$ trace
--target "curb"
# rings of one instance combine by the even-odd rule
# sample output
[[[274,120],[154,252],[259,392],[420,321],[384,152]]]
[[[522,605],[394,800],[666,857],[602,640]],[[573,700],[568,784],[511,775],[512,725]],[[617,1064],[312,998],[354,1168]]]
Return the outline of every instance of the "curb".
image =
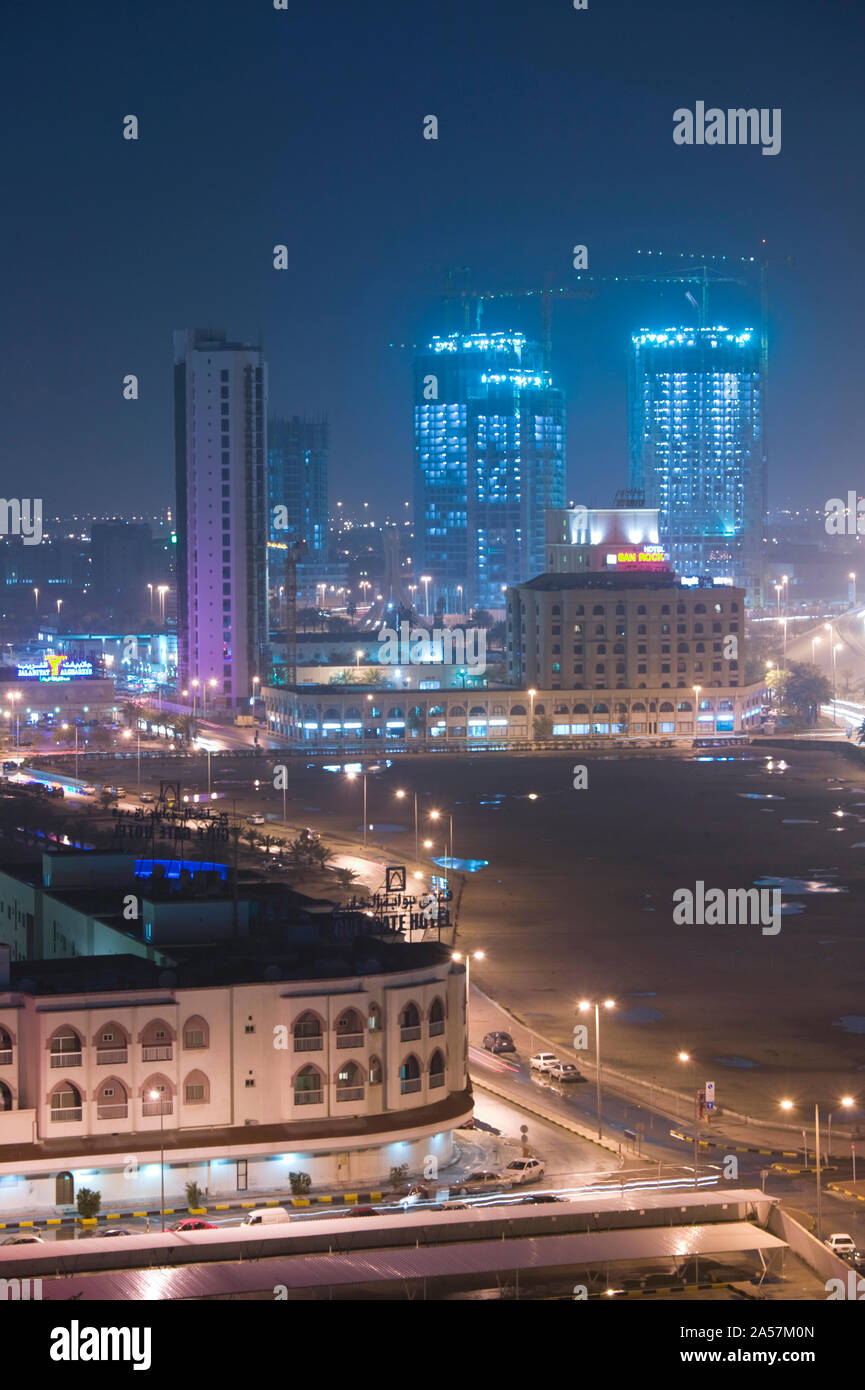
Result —
[[[847,1197],[861,1202],[865,1202],[865,1194],[857,1193],[843,1187],[836,1183],[827,1184],[827,1190],[838,1193]]]
[[[285,1205],[304,1207],[333,1204],[350,1205],[367,1205],[383,1201],[385,1195],[381,1192],[354,1193],[317,1195],[308,1197],[272,1198],[253,1201],[214,1203],[208,1207],[196,1208],[164,1208],[164,1216],[205,1216],[211,1213]],[[0,1230],[32,1230],[40,1228],[71,1226],[97,1226],[101,1220],[107,1223],[113,1221],[154,1216],[159,1217],[163,1214],[159,1208],[128,1210],[102,1213],[98,1218],[83,1218],[70,1214],[57,1218],[27,1219],[16,1222],[0,1222]]]
[[[698,1139],[698,1147],[722,1149],[726,1152],[735,1153],[751,1153],[769,1157],[788,1158],[798,1158],[798,1152],[741,1146],[727,1144],[720,1140]],[[675,1130],[669,1130],[670,1137],[693,1145],[694,1138]],[[784,1168],[785,1172],[796,1173],[816,1171],[812,1168],[804,1167],[800,1168]],[[821,1165],[821,1172],[825,1172],[829,1164]]]

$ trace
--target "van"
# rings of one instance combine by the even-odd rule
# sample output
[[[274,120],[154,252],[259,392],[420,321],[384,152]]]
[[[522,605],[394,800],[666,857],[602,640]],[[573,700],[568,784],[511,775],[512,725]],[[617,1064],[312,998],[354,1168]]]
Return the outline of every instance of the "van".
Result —
[[[276,1206],[253,1210],[247,1214],[242,1223],[243,1226],[266,1225],[290,1221],[290,1214],[285,1208]]]

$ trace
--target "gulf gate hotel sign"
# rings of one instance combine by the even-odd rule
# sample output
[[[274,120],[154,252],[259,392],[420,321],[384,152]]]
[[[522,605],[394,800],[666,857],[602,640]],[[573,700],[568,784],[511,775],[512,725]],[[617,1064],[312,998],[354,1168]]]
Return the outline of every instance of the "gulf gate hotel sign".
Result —
[[[93,678],[94,673],[92,663],[88,661],[72,661],[65,655],[47,654],[44,661],[36,663],[26,663],[17,667],[18,679],[34,679],[44,682],[60,683],[78,678]]]

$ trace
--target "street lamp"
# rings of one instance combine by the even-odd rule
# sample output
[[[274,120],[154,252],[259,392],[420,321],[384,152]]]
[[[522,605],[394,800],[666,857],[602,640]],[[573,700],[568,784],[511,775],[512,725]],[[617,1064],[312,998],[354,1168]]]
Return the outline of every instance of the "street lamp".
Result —
[[[814,1111],[815,1117],[815,1158],[817,1210],[816,1221],[816,1233],[818,1240],[822,1240],[822,1199],[821,1176],[819,1103],[815,1103]],[[792,1100],[786,1099],[780,1102],[780,1109],[790,1111],[794,1109]]]
[[[38,587],[34,587],[33,591],[34,595],[35,606],[37,618],[38,620],[38,601],[39,591]]]
[[[781,615],[781,591],[783,586],[780,582],[774,585],[776,593],[777,603],[777,612],[779,619]]]
[[[696,684],[692,687],[695,697],[694,726],[695,736],[699,734],[699,714],[700,702],[699,698],[702,687],[700,684]]]
[[[149,1094],[152,1101],[159,1103],[160,1126],[160,1205],[161,1229],[164,1233],[165,1227],[164,1171],[164,1117],[162,1096],[160,1091],[153,1089]]]
[[[364,653],[362,649],[357,649],[355,653],[356,659],[356,668],[359,667],[360,660]]]
[[[415,790],[413,794],[414,806],[415,855],[416,866],[420,867],[419,852],[419,833],[418,810],[418,800],[417,793]],[[404,789],[399,789],[394,793],[398,799],[404,799],[407,794]]]
[[[852,607],[855,608],[856,604],[856,572],[850,572],[848,576],[852,586],[852,592],[851,596],[852,600]]]
[[[57,606],[58,620],[59,618],[63,601],[61,597],[56,600]]]
[[[834,1112],[830,1110],[828,1116],[827,1147],[826,1156],[827,1163],[831,1163],[831,1130],[833,1115]],[[854,1097],[846,1096],[841,1098],[839,1103],[839,1107],[845,1109],[851,1109],[855,1104]]]
[[[365,769],[361,773],[363,789],[363,845],[366,850],[367,844],[367,773]],[[354,771],[345,773],[348,780],[354,780],[357,775]]]
[[[534,702],[537,691],[532,687],[527,692],[530,698],[530,728],[529,733],[531,742],[534,743],[535,739],[534,726]]]
[[[154,613],[153,604],[153,600],[154,586],[152,583],[148,583],[146,587],[147,587],[149,591],[150,605],[150,615],[152,619]]]
[[[469,1021],[470,977],[470,967],[472,959],[481,960],[485,958],[485,952],[478,950],[473,952],[461,953],[456,951],[452,953],[452,960],[458,962],[464,959],[465,963],[466,984],[465,997],[465,1046],[466,1062],[468,1053]]]
[[[691,1063],[691,1084],[694,1100],[694,1186],[696,1190],[699,1186],[698,1179],[698,1097],[696,1081],[696,1061],[688,1052],[682,1051],[678,1053],[678,1060],[684,1064]]]
[[[429,603],[429,584],[431,581],[431,576],[427,575],[421,575],[420,578],[425,590],[425,613],[428,618],[430,616]]]
[[[191,685],[193,689],[193,719],[196,713],[197,693],[199,685],[199,680],[196,678],[192,678]]]
[[[140,795],[141,772],[140,759],[140,723],[136,729],[137,739],[137,790]],[[124,732],[124,738],[131,738],[133,730],[129,729]],[[77,767],[76,769],[76,778],[77,776]]]
[[[449,825],[449,843],[448,866],[449,870],[453,868],[453,818],[452,813],[447,813]],[[441,819],[442,813],[437,810],[429,811],[430,819],[437,820]]]
[[[460,616],[463,616],[463,586],[459,585],[457,587],[457,592],[459,596],[459,610]]]
[[[578,1005],[580,1012],[586,1012],[593,1009],[595,1017],[596,1067],[596,1088],[598,1131],[598,1139],[602,1140],[602,1093],[601,1070],[600,1033],[600,1011],[601,1003],[582,1000]],[[607,999],[602,1002],[604,1008],[611,1009],[615,1008],[615,1001]]]
[[[832,707],[833,711],[832,716],[834,725],[836,722],[836,654],[843,649],[843,643],[835,643],[832,649],[832,690],[833,696]]]
[[[160,585],[157,589],[160,605],[160,625],[164,627],[165,623],[165,596],[168,591],[168,585]]]
[[[812,665],[816,665],[816,654],[815,650],[816,646],[820,644],[821,638],[819,637],[814,637],[811,639],[812,645]]]

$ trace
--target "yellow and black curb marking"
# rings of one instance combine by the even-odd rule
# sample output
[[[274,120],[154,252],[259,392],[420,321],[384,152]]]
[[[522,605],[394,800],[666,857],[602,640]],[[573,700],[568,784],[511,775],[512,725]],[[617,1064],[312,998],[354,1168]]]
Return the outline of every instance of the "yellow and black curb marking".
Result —
[[[865,1202],[865,1194],[854,1192],[841,1186],[840,1184],[834,1183],[827,1185],[829,1190],[839,1193],[847,1197],[861,1202]]]
[[[629,1290],[613,1290],[610,1294],[604,1291],[589,1294],[589,1300],[599,1301],[658,1295],[665,1296],[673,1294],[685,1294],[701,1291],[707,1291],[719,1288],[732,1288],[728,1280],[720,1281],[705,1281],[689,1284],[677,1284],[668,1286]]]
[[[800,1154],[796,1151],[780,1151],[772,1149],[732,1145],[720,1140],[698,1139],[698,1147],[722,1149],[726,1153],[750,1153],[770,1157],[789,1158],[798,1159]],[[670,1137],[693,1145],[693,1135],[689,1136],[676,1130],[669,1130]]]
[[[268,1198],[255,1201],[216,1203],[200,1208],[164,1208],[164,1215],[183,1219],[190,1216],[206,1216],[211,1213],[284,1205],[307,1208],[322,1205],[366,1205],[383,1201],[385,1195],[381,1192],[330,1194],[305,1197]],[[30,1219],[13,1222],[0,1222],[0,1230],[35,1230],[42,1228],[75,1225],[86,1227],[98,1226],[100,1220],[107,1222],[136,1218],[159,1217],[161,1213],[159,1208],[104,1213],[98,1218],[82,1218],[72,1214],[56,1218]]]

